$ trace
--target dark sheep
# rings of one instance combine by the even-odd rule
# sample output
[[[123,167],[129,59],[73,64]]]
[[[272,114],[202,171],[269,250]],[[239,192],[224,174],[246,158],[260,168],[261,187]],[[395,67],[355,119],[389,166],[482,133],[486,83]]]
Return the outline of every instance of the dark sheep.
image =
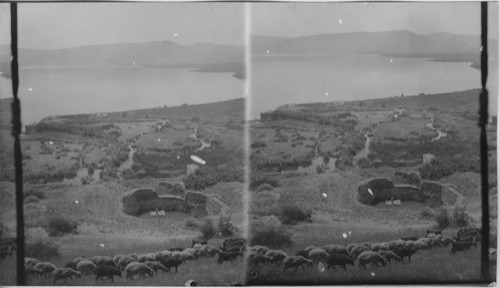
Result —
[[[342,266],[346,271],[346,265],[349,264],[353,266],[355,266],[354,261],[353,259],[343,254],[334,252],[330,254],[326,260],[327,265],[327,269],[328,271],[331,267],[338,266]]]
[[[305,250],[301,250],[297,252],[296,255],[297,256],[301,256],[307,259],[308,257],[309,251]]]
[[[176,273],[178,273],[178,266],[179,266],[183,263],[181,259],[178,257],[174,257],[166,259],[165,259],[160,262],[169,271],[171,271],[171,269],[175,267]]]
[[[408,257],[410,263],[411,261],[411,256],[417,252],[418,250],[417,248],[410,246],[405,246],[400,249],[396,250],[395,252],[402,260],[404,263],[404,258],[407,257]]]
[[[418,239],[418,237],[410,236],[406,237],[399,238],[401,239],[399,240],[408,241],[417,241]]]
[[[273,259],[271,257],[257,253],[252,255],[249,257],[250,263],[252,263],[254,265],[263,264],[267,266],[268,266],[272,263]]]
[[[476,238],[471,239],[473,240],[465,241],[453,241],[452,243],[452,247],[450,253],[450,254],[454,255],[456,252],[461,251],[465,251],[469,250],[472,246],[477,246]]]
[[[98,266],[94,273],[96,276],[95,281],[96,283],[98,279],[103,278],[110,278],[113,283],[114,281],[113,277],[116,276],[121,278],[122,276],[121,272],[118,268],[104,264]]]

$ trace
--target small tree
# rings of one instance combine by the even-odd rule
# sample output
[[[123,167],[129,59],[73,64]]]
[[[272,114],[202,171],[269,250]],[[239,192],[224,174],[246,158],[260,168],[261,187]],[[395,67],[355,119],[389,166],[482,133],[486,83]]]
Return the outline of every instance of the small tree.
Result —
[[[203,219],[201,224],[199,227],[200,231],[203,235],[204,239],[207,240],[211,239],[216,234],[216,230],[213,220],[207,217]]]
[[[439,208],[435,216],[436,223],[437,223],[440,229],[444,229],[448,227],[450,224],[450,219],[447,210],[443,208]]]
[[[218,228],[220,235],[224,237],[230,237],[234,235],[237,230],[237,229],[231,221],[231,217],[229,216],[221,216],[220,218],[219,216]]]
[[[461,207],[457,206],[454,208],[453,219],[454,224],[460,227],[463,227],[468,225],[470,218],[470,217],[466,211],[466,207],[464,206]]]

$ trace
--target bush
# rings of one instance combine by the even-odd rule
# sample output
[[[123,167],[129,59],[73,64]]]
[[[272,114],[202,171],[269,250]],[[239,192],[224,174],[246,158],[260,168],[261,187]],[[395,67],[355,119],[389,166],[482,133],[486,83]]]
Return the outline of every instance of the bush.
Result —
[[[263,176],[265,177],[252,177],[250,183],[250,189],[253,190],[263,184],[268,184],[272,186],[273,187],[277,187],[279,186],[279,182],[275,179],[269,177]]]
[[[189,217],[189,218],[185,220],[185,227],[188,228],[198,228],[200,224],[198,220],[193,217]]]
[[[316,169],[317,174],[320,174],[324,172],[323,170],[323,166],[322,165],[318,165],[317,164]]]
[[[251,230],[251,236],[250,245],[263,245],[272,248],[279,248],[292,245],[292,235],[284,228],[276,217],[272,216],[270,217],[266,217],[262,219],[259,222],[254,224]],[[267,218],[272,221],[263,221]]]
[[[24,199],[24,202],[25,204],[30,203],[36,203],[40,201],[41,200],[37,197],[32,195],[29,196]]]
[[[237,228],[231,221],[231,217],[229,216],[221,216],[220,218],[219,216],[218,228],[220,235],[224,237],[231,237],[236,234],[237,230]]]
[[[450,218],[446,209],[442,208],[439,208],[435,216],[435,220],[438,225],[440,229],[444,229],[448,227],[450,224]]]
[[[459,207],[457,206],[454,208],[453,219],[454,224],[458,226],[458,227],[462,227],[467,226],[470,220],[470,217],[466,211],[466,207],[465,206]]]
[[[78,223],[75,221],[66,220],[65,218],[61,217],[55,217],[48,220],[48,224],[47,231],[50,236],[54,236],[58,237],[68,233],[76,233],[76,228],[77,230]]]
[[[420,210],[420,214],[422,218],[431,218],[435,215],[434,214],[431,208],[427,207],[424,208]]]
[[[30,196],[34,196],[38,198],[39,199],[44,199],[46,198],[44,193],[42,191],[31,189],[27,189],[27,191],[24,191],[24,197],[25,199]]]
[[[211,239],[216,234],[216,230],[213,220],[207,217],[203,219],[201,224],[199,226],[200,231],[203,235],[204,239],[207,240]]]
[[[281,207],[280,215],[280,219],[283,224],[289,225],[294,225],[298,223],[298,222],[302,222],[307,220],[311,218],[312,211],[308,210],[304,210],[296,205],[288,205]]]
[[[35,238],[27,241],[25,247],[25,256],[34,258],[43,261],[47,261],[61,256],[58,246],[47,237],[43,235],[36,235]]]

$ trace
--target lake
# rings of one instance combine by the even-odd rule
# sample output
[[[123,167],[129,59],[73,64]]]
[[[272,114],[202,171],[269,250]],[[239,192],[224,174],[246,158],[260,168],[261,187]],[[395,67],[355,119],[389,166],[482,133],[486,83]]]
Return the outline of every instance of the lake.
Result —
[[[69,67],[45,68],[21,68],[20,73],[20,80],[19,95],[22,102],[22,118],[24,124],[30,124],[48,116],[73,114],[122,111],[165,106],[179,106],[185,103],[190,104],[197,104],[221,101],[244,97],[244,81],[233,77],[233,73],[197,72],[187,69],[154,68],[140,67]],[[0,77],[0,98],[12,97],[10,80]]]
[[[273,109],[284,104],[357,100],[407,95],[430,94],[480,88],[480,70],[470,67],[469,63],[437,62],[419,58],[395,58],[372,55],[332,55],[328,56],[253,56],[251,67],[251,114],[253,119],[260,117],[260,113]],[[497,83],[491,79],[498,79],[498,67],[494,61],[490,61],[490,67],[489,88],[497,92]],[[492,104],[496,112],[496,99]]]

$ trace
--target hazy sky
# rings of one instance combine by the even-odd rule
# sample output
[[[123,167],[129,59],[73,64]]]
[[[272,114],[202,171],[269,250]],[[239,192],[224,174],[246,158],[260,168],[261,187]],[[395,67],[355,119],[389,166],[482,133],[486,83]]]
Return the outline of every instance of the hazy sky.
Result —
[[[430,3],[368,3],[257,3],[252,5],[252,34],[261,35],[293,37],[316,34],[367,31],[409,30],[418,34],[427,34],[437,32],[448,32],[456,34],[480,34],[480,2]],[[498,3],[491,3],[489,7],[489,15],[491,35],[498,35]]]
[[[125,42],[143,42],[165,40],[170,40],[180,44],[190,44],[198,42],[211,42],[221,44],[243,44],[244,18],[244,4],[240,3],[18,3],[19,46],[26,48],[64,48],[85,45]],[[4,15],[9,13],[9,5],[0,5],[0,27],[9,20]],[[2,36],[0,40],[1,44],[9,43],[9,39]]]

